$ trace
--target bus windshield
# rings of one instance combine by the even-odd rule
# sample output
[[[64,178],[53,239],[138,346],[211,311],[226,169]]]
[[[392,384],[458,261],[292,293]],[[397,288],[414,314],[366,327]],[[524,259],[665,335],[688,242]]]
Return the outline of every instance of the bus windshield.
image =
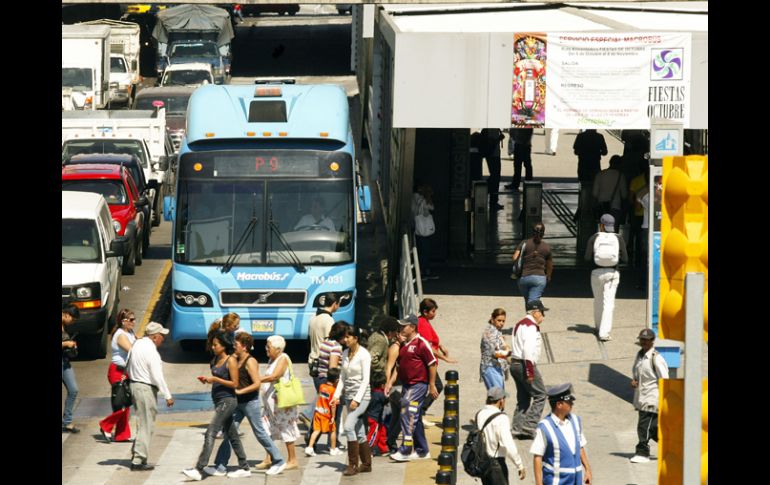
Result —
[[[352,185],[350,180],[314,180],[212,179],[191,180],[180,180],[175,261],[183,263],[222,265],[232,256],[234,265],[293,265],[294,257],[304,264],[344,263],[353,260],[353,225]]]

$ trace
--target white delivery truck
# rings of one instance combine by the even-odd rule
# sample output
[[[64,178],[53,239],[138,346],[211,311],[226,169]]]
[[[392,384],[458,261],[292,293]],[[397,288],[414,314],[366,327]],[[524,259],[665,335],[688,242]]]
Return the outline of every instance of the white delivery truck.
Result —
[[[110,37],[110,28],[106,26],[92,25],[62,25],[62,110],[78,110],[104,108],[110,101],[109,79],[110,65],[109,47]]]
[[[130,107],[140,82],[140,27],[137,23],[107,19],[88,21],[76,25],[102,25],[110,28],[110,89],[113,93],[112,102],[124,102]]]
[[[140,160],[149,188],[155,190],[152,194],[152,226],[159,226],[162,206],[162,197],[165,191],[166,173],[174,148],[166,130],[165,107],[155,110],[127,110],[73,111],[62,113],[62,158],[66,159],[74,155],[86,153],[122,153],[135,155]]]

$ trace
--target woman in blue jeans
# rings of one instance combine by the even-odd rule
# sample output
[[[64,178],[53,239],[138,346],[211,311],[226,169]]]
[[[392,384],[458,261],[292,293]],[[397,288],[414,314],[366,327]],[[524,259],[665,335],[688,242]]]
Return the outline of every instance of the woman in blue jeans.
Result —
[[[522,251],[520,247],[524,246],[522,275],[518,280],[518,286],[525,303],[534,300],[539,300],[544,292],[546,285],[550,282],[553,269],[553,264],[551,248],[543,239],[545,228],[542,222],[533,224],[533,237],[522,242],[513,255],[513,261],[517,260]]]
[[[348,466],[342,474],[346,476],[354,475],[360,472],[371,472],[371,450],[367,441],[366,424],[366,410],[371,399],[370,381],[371,363],[371,356],[366,348],[360,345],[359,340],[364,332],[358,327],[347,326],[344,341],[347,348],[343,353],[340,379],[331,402],[339,407],[341,400],[347,409],[347,416],[344,423],[344,431],[347,438]],[[359,467],[359,457],[361,462]]]
[[[78,309],[73,303],[62,306],[62,381],[67,391],[62,421],[62,433],[77,433],[81,431],[72,424],[72,414],[74,406],[78,393],[78,387],[74,371],[70,363],[70,358],[74,358],[77,354],[77,344],[70,336],[65,329],[65,326],[71,325],[79,318],[80,314]]]
[[[285,469],[286,464],[279,450],[262,425],[261,404],[259,397],[259,389],[261,382],[257,360],[249,354],[253,346],[253,337],[245,332],[240,332],[235,335],[234,349],[235,355],[238,359],[239,379],[239,386],[235,392],[238,403],[237,409],[234,415],[234,427],[238,427],[244,416],[247,418],[258,441],[265,449],[270,456],[272,465],[265,474],[272,475],[281,473]],[[210,475],[219,476],[226,475],[226,466],[230,459],[231,449],[229,440],[226,436],[219,449],[215,459],[215,467],[207,467],[211,470],[203,469]]]
[[[505,357],[509,356],[511,352],[510,348],[505,342],[501,332],[506,320],[506,311],[502,308],[495,308],[492,313],[489,321],[489,325],[483,330],[480,346],[481,353],[480,368],[480,376],[487,390],[493,387],[498,387],[504,389],[505,378],[508,366]]]

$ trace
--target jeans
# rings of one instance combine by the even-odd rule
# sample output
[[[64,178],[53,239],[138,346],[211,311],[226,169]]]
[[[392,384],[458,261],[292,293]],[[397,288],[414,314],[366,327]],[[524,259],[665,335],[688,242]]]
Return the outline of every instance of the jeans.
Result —
[[[237,405],[236,397],[226,397],[215,400],[215,413],[206,431],[204,439],[204,444],[198,459],[196,466],[197,470],[201,470],[208,465],[208,461],[212,453],[216,434],[221,430],[226,430],[228,439],[235,451],[238,461],[239,468],[244,469],[249,469],[248,462],[234,422],[233,415]]]
[[[591,285],[594,298],[594,321],[597,328],[599,338],[608,338],[612,329],[615,297],[620,278],[620,272],[613,268],[597,268],[592,271],[591,276]]]
[[[75,402],[79,391],[74,371],[69,362],[62,359],[62,382],[67,390],[67,396],[65,402],[64,410],[62,420],[62,427],[65,427],[71,424],[72,420],[72,414]]]
[[[261,406],[261,402],[259,398],[255,398],[245,403],[238,403],[235,411],[233,414],[233,423],[236,430],[245,416],[249,422],[257,440],[265,449],[271,458],[272,465],[281,465],[284,460],[277,446],[272,440],[262,425]],[[231,455],[231,445],[229,437],[224,437],[215,458],[215,465],[227,466]]]
[[[500,367],[494,366],[489,366],[482,369],[481,374],[482,379],[485,385],[487,390],[491,389],[493,387],[505,388],[504,383],[505,382],[504,377],[503,371]]]
[[[515,383],[517,391],[517,402],[512,421],[512,434],[525,434],[534,435],[538,424],[541,418],[547,396],[545,386],[538,368],[535,364],[534,371],[534,379],[531,384],[527,381],[525,363],[523,360],[518,360],[514,359],[511,364],[510,371]]]
[[[357,441],[364,444],[367,440],[366,425],[366,411],[370,401],[364,398],[359,404],[355,410],[350,410],[350,404],[352,400],[345,399],[345,403],[347,410],[347,415],[344,424],[344,431],[347,439],[347,443],[351,443]]]
[[[538,275],[529,275],[521,277],[518,281],[519,290],[525,301],[525,306],[528,301],[539,300],[544,292],[547,282],[547,277]]]

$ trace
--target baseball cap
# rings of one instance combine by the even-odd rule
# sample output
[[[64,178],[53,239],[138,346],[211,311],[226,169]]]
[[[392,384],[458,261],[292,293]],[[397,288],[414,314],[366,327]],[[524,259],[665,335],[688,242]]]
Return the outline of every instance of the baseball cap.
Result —
[[[537,310],[535,309],[542,311],[540,312],[544,312],[548,310],[542,303],[540,300],[531,300],[526,303],[525,307],[526,311]]]
[[[600,219],[600,223],[606,227],[604,228],[608,231],[613,231],[614,233],[615,218],[610,214],[603,214]]]
[[[487,398],[491,400],[498,401],[505,398],[509,397],[509,394],[499,387],[493,387],[488,390],[487,394]]]
[[[641,330],[639,334],[637,339],[640,340],[654,340],[655,338],[655,334],[651,329],[647,328]]]
[[[412,325],[417,325],[418,323],[418,317],[415,315],[409,315],[403,319],[399,319],[398,321],[401,326]]]
[[[169,333],[169,330],[163,327],[160,323],[154,322],[150,322],[147,326],[145,330],[145,335],[151,335],[159,333],[165,335]]]

